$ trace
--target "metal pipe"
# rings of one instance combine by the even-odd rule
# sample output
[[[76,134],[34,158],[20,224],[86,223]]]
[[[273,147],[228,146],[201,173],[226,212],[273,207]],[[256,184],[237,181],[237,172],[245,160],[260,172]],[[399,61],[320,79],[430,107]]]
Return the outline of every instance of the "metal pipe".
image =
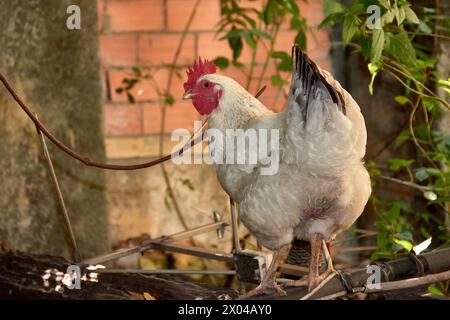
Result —
[[[155,241],[150,244],[152,249],[157,249],[155,250],[174,252],[186,254],[199,257],[217,260],[226,262],[233,263],[234,261],[233,255],[227,253],[223,253],[210,250],[202,248],[194,247],[186,247],[173,244],[164,243]]]
[[[44,155],[48,168],[51,179],[56,191],[59,204],[64,217],[65,223],[68,230],[73,252],[73,256],[74,262],[78,263],[81,259],[78,248],[73,231],[68,213],[62,193],[54,168],[48,149],[46,143],[45,138],[37,125],[36,129],[39,136]],[[34,114],[36,118],[36,120],[38,115]]]
[[[237,217],[234,202],[230,197],[230,204],[231,220],[232,232],[233,244],[234,252],[237,254],[240,250],[239,236],[238,229]]]
[[[141,245],[130,248],[125,249],[121,249],[112,253],[105,255],[90,258],[83,261],[84,264],[93,264],[91,265],[101,264],[109,261],[118,259],[132,254],[144,252],[152,248],[155,242],[164,242],[164,243],[182,240],[182,239],[191,237],[198,234],[204,233],[229,226],[227,225],[229,224],[223,221],[219,221],[188,230],[177,233],[170,236],[165,236],[159,237],[155,239],[147,241]]]
[[[192,237],[193,236],[204,233],[224,228],[224,227],[228,226],[228,223],[223,221],[220,221],[205,225],[184,231],[168,236],[164,236],[154,239],[155,241],[158,240],[162,242],[173,242]]]
[[[118,274],[125,273],[148,274],[184,274],[182,275],[190,274],[213,275],[235,275],[237,271],[233,270],[208,270],[178,269],[161,269],[145,270],[139,269],[98,269],[90,272],[105,274]]]

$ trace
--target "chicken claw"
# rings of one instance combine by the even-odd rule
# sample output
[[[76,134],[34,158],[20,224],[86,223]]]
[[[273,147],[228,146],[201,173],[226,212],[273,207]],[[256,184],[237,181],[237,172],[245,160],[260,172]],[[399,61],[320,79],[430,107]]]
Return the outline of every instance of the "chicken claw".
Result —
[[[260,284],[256,288],[245,294],[239,297],[238,300],[247,299],[254,296],[265,294],[272,294],[274,290],[276,294],[280,296],[286,296],[286,292],[277,285],[276,280],[276,275],[278,267],[280,261],[285,259],[289,252],[290,247],[290,243],[280,247],[280,248],[274,251],[272,261],[269,267]]]
[[[279,296],[285,296],[287,295],[285,291],[278,285],[273,281],[274,282],[261,282],[259,286],[254,289],[243,295],[242,295],[236,299],[239,300],[243,300],[248,299],[255,296],[266,294],[273,294],[275,290],[275,294]]]

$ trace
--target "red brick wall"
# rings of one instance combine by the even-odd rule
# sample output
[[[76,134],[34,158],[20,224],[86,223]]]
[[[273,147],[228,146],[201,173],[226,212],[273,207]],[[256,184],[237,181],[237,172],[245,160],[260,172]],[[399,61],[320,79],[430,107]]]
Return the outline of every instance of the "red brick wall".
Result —
[[[137,102],[133,104],[128,103],[126,97],[115,92],[124,77],[131,74],[132,66],[148,66],[152,68],[154,78],[163,90],[166,85],[169,71],[161,66],[172,62],[181,34],[196,0],[97,0],[98,8],[98,20],[100,32],[100,54],[102,65],[102,75],[104,91],[104,126],[106,138],[107,153],[109,158],[125,158],[155,155],[155,148],[148,147],[148,143],[156,143],[160,128],[161,108],[157,93],[149,82],[144,82],[136,86],[133,92]],[[179,65],[185,67],[190,65],[197,56],[213,59],[220,55],[231,57],[231,51],[225,41],[219,41],[215,36],[214,27],[220,17],[219,0],[202,0],[178,60]],[[192,130],[193,120],[200,118],[189,101],[181,101],[183,91],[184,73],[182,78],[174,77],[170,91],[175,99],[175,104],[169,107],[166,120],[166,132],[182,127]],[[328,59],[329,45],[328,33],[315,30],[314,35],[308,34],[308,53],[323,67],[330,70],[330,63]],[[311,26],[315,26],[323,19],[322,0],[309,1],[309,5],[299,0],[301,13],[308,21]],[[280,32],[275,49],[289,51],[296,33],[289,30],[287,24]],[[270,81],[271,71],[264,82],[268,87],[261,99],[265,105],[272,108],[278,90],[272,87]],[[245,84],[245,78],[241,72],[233,67],[222,72]],[[266,56],[262,50],[257,56],[257,72]],[[247,64],[250,62],[250,53],[244,49],[241,61]],[[249,5],[260,7],[260,1],[241,1]],[[285,103],[282,98],[277,104],[277,108],[282,107]],[[253,94],[259,88],[251,88]]]

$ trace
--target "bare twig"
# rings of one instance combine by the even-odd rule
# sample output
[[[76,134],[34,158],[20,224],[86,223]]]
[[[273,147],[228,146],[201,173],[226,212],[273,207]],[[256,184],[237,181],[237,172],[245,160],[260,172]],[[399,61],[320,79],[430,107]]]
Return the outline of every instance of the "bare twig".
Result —
[[[351,247],[339,249],[337,251],[339,254],[344,253],[354,252],[365,251],[371,251],[377,248],[375,247],[377,246],[353,246],[355,247]]]
[[[339,292],[326,296],[316,299],[319,300],[330,300],[335,299],[340,297],[348,295],[346,291],[339,291]]]
[[[333,272],[325,278],[321,283],[310,292],[308,293],[299,300],[307,300],[309,299],[315,294],[323,287],[332,279],[337,275],[335,274],[337,273]]]
[[[419,190],[420,191],[429,191],[433,189],[431,187],[423,186],[410,182],[398,179],[395,178],[382,175],[379,176],[379,178],[390,181]]]
[[[65,221],[72,247],[73,255],[74,262],[80,262],[81,258],[77,244],[75,238],[73,230],[68,213],[62,193],[56,174],[54,168],[46,143],[45,138],[37,125],[36,127],[43,151],[45,159],[47,163],[49,173],[57,194],[59,204]]]

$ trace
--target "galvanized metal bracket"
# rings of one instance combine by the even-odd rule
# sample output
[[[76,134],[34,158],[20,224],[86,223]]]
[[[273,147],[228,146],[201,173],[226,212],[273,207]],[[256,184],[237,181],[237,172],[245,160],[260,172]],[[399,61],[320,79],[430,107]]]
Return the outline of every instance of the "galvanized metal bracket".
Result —
[[[241,250],[234,254],[234,264],[235,262],[237,276],[239,281],[251,283],[259,283],[264,276],[271,260],[271,254],[250,250]]]

